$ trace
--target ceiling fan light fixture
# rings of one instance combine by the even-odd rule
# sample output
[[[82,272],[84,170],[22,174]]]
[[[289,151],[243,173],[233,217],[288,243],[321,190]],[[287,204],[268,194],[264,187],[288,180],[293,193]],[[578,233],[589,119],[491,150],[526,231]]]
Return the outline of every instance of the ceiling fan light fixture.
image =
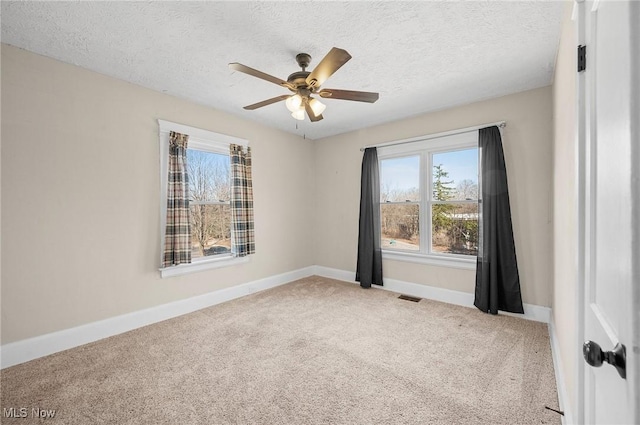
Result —
[[[302,97],[298,94],[296,94],[290,97],[285,101],[287,109],[293,113],[295,113],[303,110],[302,101]]]
[[[291,113],[292,117],[296,119],[297,120],[304,120],[305,116],[304,111],[304,109],[300,109]]]
[[[243,107],[246,110],[255,110],[278,102],[285,101],[285,105],[295,120],[304,120],[307,115],[312,123],[323,120],[322,114],[326,106],[317,99],[311,97],[311,94],[326,98],[373,103],[378,100],[379,93],[349,90],[329,89],[320,89],[324,82],[353,57],[345,50],[334,46],[310,73],[306,70],[312,58],[309,54],[301,53],[296,56],[296,61],[303,70],[290,74],[286,81],[250,67],[235,62],[228,65],[231,69],[269,82],[290,90],[294,94],[285,94]]]
[[[313,111],[316,117],[322,114],[326,108],[326,105],[314,98],[309,99],[309,105]]]

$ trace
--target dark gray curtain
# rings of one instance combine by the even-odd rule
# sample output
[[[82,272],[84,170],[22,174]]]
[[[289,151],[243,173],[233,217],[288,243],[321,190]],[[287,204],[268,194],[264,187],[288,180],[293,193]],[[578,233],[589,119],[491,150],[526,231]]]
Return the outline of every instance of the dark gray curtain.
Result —
[[[356,279],[363,288],[369,288],[372,284],[383,285],[382,274],[380,205],[380,184],[377,152],[376,148],[367,148],[364,152],[362,168],[358,250],[356,273]]]
[[[479,129],[479,139],[481,170],[481,177],[480,224],[479,228],[480,238],[477,263],[475,298],[474,305],[481,310],[496,315],[499,310],[516,313],[524,313],[522,304],[518,269],[512,227],[506,171],[500,132],[496,126]]]

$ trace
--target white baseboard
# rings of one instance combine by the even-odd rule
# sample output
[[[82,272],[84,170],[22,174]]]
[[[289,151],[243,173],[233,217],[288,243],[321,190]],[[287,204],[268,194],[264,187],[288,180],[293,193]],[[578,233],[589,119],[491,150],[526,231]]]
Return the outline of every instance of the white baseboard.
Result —
[[[7,344],[0,347],[0,357],[1,367],[5,368],[68,349],[132,330],[138,328],[185,314],[260,291],[269,289],[299,279],[313,275],[314,265],[305,268],[269,277],[185,299],[111,318],[64,330]]]
[[[465,292],[446,289],[388,278],[384,278],[384,286],[372,285],[373,288],[381,289],[427,299],[458,305],[475,308],[473,304],[474,298],[474,294]],[[551,316],[551,309],[547,307],[524,303],[523,306],[525,311],[524,315],[505,312],[499,312],[502,314],[545,323],[549,323]],[[347,271],[320,266],[314,266],[314,274],[329,278],[355,283],[355,273]]]
[[[321,266],[312,266],[219,290],[198,296],[150,308],[60,331],[3,345],[0,349],[0,360],[1,368],[5,368],[132,330],[254,293],[281,285],[295,280],[314,275],[355,283],[355,273]],[[473,294],[385,278],[385,284],[381,289],[458,305],[473,307]],[[548,323],[550,319],[550,308],[524,304],[525,314],[512,316]],[[510,315],[511,313],[500,313]]]
[[[559,356],[560,348],[557,336],[555,323],[552,316],[549,322],[549,329],[551,349],[556,381],[558,395],[558,399],[560,410],[564,412],[564,416],[561,417],[562,424],[565,425],[574,424],[573,417],[565,384],[563,369]]]

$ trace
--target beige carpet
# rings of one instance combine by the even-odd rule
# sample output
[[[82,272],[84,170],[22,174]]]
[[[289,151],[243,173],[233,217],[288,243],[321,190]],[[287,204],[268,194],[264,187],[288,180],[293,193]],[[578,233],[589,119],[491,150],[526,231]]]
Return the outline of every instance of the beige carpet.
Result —
[[[560,415],[544,407],[558,408],[547,325],[511,317],[486,315],[478,310],[425,300],[416,303],[397,299],[397,294],[313,276],[260,293],[3,370],[1,374],[3,417],[9,407],[28,409],[27,419],[2,419],[2,423],[101,424],[523,424],[560,423]],[[32,408],[56,409],[54,418],[40,422],[32,417]]]

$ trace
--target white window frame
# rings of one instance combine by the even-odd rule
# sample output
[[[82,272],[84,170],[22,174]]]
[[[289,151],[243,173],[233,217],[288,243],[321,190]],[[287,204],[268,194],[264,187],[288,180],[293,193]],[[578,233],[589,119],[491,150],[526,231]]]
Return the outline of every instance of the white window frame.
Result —
[[[433,181],[433,154],[462,150],[473,148],[478,148],[478,131],[467,132],[433,138],[426,136],[396,142],[377,148],[379,164],[384,160],[412,156],[420,156],[420,201],[415,203],[419,204],[420,251],[414,251],[386,248],[381,251],[384,259],[410,262],[464,269],[475,270],[477,263],[477,257],[469,255],[431,252],[432,227],[431,222],[431,205],[443,202],[433,200],[432,187]],[[468,203],[468,201],[448,201],[445,203]],[[478,161],[478,169],[480,173],[480,161]],[[480,188],[480,175],[478,184]]]
[[[160,151],[160,223],[160,266],[163,263],[166,226],[166,213],[168,182],[169,136],[171,131],[189,135],[188,148],[226,155],[230,154],[230,145],[235,144],[247,147],[249,144],[247,140],[181,124],[158,119]],[[189,264],[183,264],[167,267],[160,267],[159,270],[162,278],[182,275],[190,273],[241,264],[250,261],[250,256],[236,257],[229,253],[195,259]]]

